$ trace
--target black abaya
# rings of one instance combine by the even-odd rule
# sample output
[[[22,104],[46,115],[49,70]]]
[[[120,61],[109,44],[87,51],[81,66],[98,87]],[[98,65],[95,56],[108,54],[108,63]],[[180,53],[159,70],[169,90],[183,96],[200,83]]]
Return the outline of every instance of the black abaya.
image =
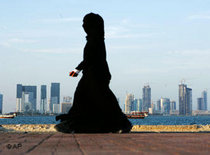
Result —
[[[117,100],[115,96],[109,88],[109,84],[111,77],[106,59],[106,53],[105,46],[103,38],[95,37],[87,37],[87,42],[84,51],[83,60],[76,69],[83,70],[83,76],[79,82],[74,95],[73,106],[70,110],[66,116],[62,115],[57,117],[57,119],[61,119],[61,121],[68,121],[70,129],[75,132],[116,132],[120,130],[131,130],[131,124],[123,113],[120,108]]]

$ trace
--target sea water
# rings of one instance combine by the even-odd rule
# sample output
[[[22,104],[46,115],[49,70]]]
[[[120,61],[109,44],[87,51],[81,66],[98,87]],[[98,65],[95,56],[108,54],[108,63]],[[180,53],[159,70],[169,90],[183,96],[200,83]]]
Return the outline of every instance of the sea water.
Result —
[[[205,125],[209,124],[210,126],[210,116],[155,116],[149,115],[151,116],[146,117],[143,119],[130,119],[131,123],[134,125],[191,125],[195,124],[200,125]],[[56,124],[60,122],[55,120],[55,116],[18,116],[12,119],[0,119],[0,125],[5,124]]]

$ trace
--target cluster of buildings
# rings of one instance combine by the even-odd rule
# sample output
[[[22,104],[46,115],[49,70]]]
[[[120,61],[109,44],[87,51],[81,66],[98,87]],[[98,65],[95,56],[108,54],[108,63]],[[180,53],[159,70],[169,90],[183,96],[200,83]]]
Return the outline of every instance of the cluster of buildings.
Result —
[[[43,114],[52,113],[58,114],[59,113],[67,113],[72,106],[72,101],[71,103],[72,98],[68,96],[64,96],[62,104],[60,101],[60,83],[51,83],[50,92],[50,97],[51,98],[47,99],[47,85],[41,85],[40,92],[40,109],[37,109],[37,86],[25,86],[21,84],[17,84],[16,103],[16,112],[24,113],[39,112]]]
[[[168,98],[163,98],[161,97],[156,103],[152,102],[151,97],[151,89],[149,85],[144,86],[142,90],[142,99],[135,99],[133,94],[128,94],[127,93],[124,107],[124,111],[127,115],[127,113],[131,113],[133,111],[145,112],[149,112],[151,114],[173,115],[187,115],[206,114],[204,113],[209,114],[207,110],[207,91],[203,91],[201,97],[197,99],[197,111],[192,111],[192,89],[188,88],[186,84],[180,84],[179,87],[179,110],[177,110],[177,106],[175,101]]]
[[[209,115],[210,113],[207,109],[207,91],[205,90],[201,93],[201,97],[197,98],[197,110],[192,111],[192,89],[187,87],[187,85],[183,83],[179,85],[179,97],[178,101],[180,106],[178,108],[175,101],[168,98],[164,98],[162,97],[155,102],[152,102],[151,95],[151,89],[149,85],[145,85],[142,89],[142,99],[136,99],[133,94],[127,94],[124,106],[124,111],[126,114],[130,113],[134,111],[143,112],[149,112],[150,114],[173,115]],[[17,84],[16,103],[16,112],[25,113],[29,113],[38,112],[42,114],[49,114],[56,113],[54,114],[63,113],[68,113],[68,112],[72,106],[72,97],[68,96],[63,97],[63,102],[60,101],[60,83],[51,83],[50,89],[49,93],[48,93],[47,89],[47,85],[41,85],[40,89],[39,108],[37,110],[37,86],[25,86],[21,84]],[[3,100],[3,94],[0,94],[0,114],[2,114]],[[47,99],[47,93],[50,96]]]
[[[156,102],[156,109],[154,104],[151,105],[153,105],[152,110],[150,113],[155,113],[159,114],[168,115],[175,114],[177,112],[176,107],[176,102],[172,100],[171,100],[168,98],[162,98],[160,99]]]

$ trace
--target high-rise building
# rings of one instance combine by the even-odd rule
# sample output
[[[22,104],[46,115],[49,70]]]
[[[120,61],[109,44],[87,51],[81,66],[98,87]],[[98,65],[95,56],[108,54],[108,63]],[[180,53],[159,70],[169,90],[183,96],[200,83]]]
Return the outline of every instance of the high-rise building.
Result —
[[[179,87],[179,115],[191,115],[192,113],[192,90],[191,88],[187,88],[187,85],[183,84],[180,84]]]
[[[60,113],[60,104],[53,104],[53,113],[58,114]]]
[[[161,113],[165,114],[169,114],[170,112],[170,99],[168,98],[161,98],[160,102],[161,104]]]
[[[141,112],[142,110],[142,99],[136,99],[137,101],[137,110],[135,110]]]
[[[157,104],[157,111],[161,111],[161,101],[159,99],[156,104]]]
[[[37,87],[35,86],[24,86],[20,84],[17,84],[17,88],[16,103],[16,111],[19,112],[29,112],[36,111],[37,97]]]
[[[72,101],[72,97],[68,96],[64,96],[63,99],[63,103],[71,103]]]
[[[154,113],[156,109],[155,108],[155,104],[153,103],[151,103],[151,106],[148,110],[149,114],[153,114]]]
[[[0,114],[2,114],[2,113],[3,109],[2,111],[3,107],[3,96],[4,95],[0,94]]]
[[[202,92],[202,96],[204,104],[204,109],[202,110],[207,110],[208,107],[206,106],[208,105],[207,100],[207,91],[206,90]]]
[[[68,113],[72,106],[72,103],[61,103],[61,113],[65,114]]]
[[[22,102],[22,93],[23,89],[21,84],[17,84],[17,88],[16,99],[16,111],[18,112],[22,112],[23,111]]]
[[[72,97],[68,96],[64,96],[63,99],[63,103],[61,103],[61,113],[66,114],[64,113],[68,113],[73,104],[72,103]]]
[[[46,113],[47,111],[47,86],[45,85],[41,85],[41,93],[40,108],[40,112],[42,113]]]
[[[56,104],[60,104],[60,83],[51,83],[51,91],[50,102],[51,100],[50,107],[50,111],[53,112],[53,105]]]
[[[51,103],[51,100],[49,98],[47,101],[47,113],[51,113],[50,107]]]
[[[176,102],[175,101],[171,101],[170,104],[170,109],[171,111],[175,111],[176,109]]]
[[[192,115],[192,89],[191,88],[187,88],[187,96],[188,100],[187,104],[188,102],[186,109],[187,115]]]
[[[132,106],[134,99],[134,95],[130,94],[128,94],[126,95],[125,106],[125,112],[126,114],[131,112],[132,110]]]
[[[134,99],[132,103],[131,104],[131,111],[137,111],[137,99]]]
[[[142,90],[143,90],[143,97],[142,98],[143,102],[142,109],[143,111],[147,111],[147,113],[150,107],[151,109],[151,89],[149,85],[145,85],[147,86],[144,86]]]
[[[200,98],[197,98],[197,110],[204,110],[204,100],[201,96]]]

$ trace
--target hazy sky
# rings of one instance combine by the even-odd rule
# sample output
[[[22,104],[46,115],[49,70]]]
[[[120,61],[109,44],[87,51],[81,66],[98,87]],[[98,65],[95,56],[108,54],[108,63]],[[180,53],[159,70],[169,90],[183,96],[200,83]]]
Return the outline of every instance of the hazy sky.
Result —
[[[40,97],[40,85],[44,84],[48,85],[48,91],[52,82],[61,82],[61,98],[66,95],[73,96],[77,84],[81,76],[77,78],[69,78],[68,73],[78,65],[82,60],[84,44],[86,43],[85,34],[82,28],[82,20],[85,14],[92,12],[100,14],[104,18],[105,24],[105,40],[107,52],[107,59],[112,76],[110,87],[120,100],[121,106],[124,102],[126,93],[133,93],[136,98],[142,98],[142,88],[145,84],[149,83],[152,90],[152,99],[155,103],[160,97],[167,97],[178,102],[178,86],[183,78],[186,84],[192,89],[193,95],[193,109],[197,109],[197,98],[201,96],[201,92],[206,89],[210,91],[210,0],[130,0],[108,0],[104,1],[90,0],[12,0],[0,0],[0,91],[4,96],[4,112],[15,111],[16,103],[16,84],[30,85],[34,85],[38,86],[38,102]]]

